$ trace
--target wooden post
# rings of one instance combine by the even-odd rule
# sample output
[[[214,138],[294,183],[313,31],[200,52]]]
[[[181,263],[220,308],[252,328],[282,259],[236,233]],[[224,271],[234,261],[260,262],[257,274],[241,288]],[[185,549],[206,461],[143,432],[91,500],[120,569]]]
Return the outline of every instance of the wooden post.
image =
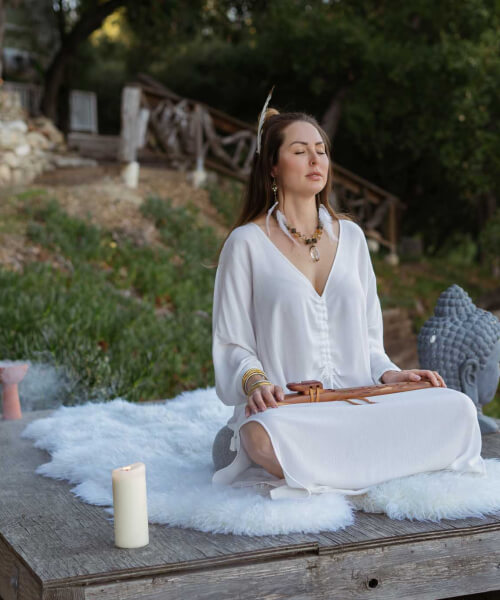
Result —
[[[137,149],[140,145],[139,134],[142,133],[142,124],[144,117],[144,112],[141,117],[140,105],[141,97],[141,88],[126,86],[122,92],[121,115],[121,131],[119,151],[119,161],[126,163],[122,171],[122,176],[126,185],[132,188],[136,188],[138,183],[139,167],[136,159]]]
[[[207,176],[204,166],[203,134],[202,111],[202,107],[197,103],[194,108],[193,123],[195,139],[196,163],[195,170],[191,173],[190,178],[193,186],[197,188],[201,187],[206,182]]]
[[[143,148],[146,142],[146,138],[147,128],[150,113],[149,109],[141,108],[138,116],[137,127],[138,125],[137,138],[137,149]]]
[[[399,258],[397,252],[397,234],[396,227],[397,229],[396,216],[396,202],[392,197],[389,205],[388,226],[388,236],[391,246],[390,253],[386,257],[386,261],[393,266],[399,265]]]

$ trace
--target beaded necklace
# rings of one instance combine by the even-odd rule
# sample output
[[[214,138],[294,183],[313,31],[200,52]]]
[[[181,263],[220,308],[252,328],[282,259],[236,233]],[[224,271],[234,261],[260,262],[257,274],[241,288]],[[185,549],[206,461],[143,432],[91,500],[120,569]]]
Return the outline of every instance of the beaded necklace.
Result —
[[[302,239],[306,245],[311,245],[309,251],[310,255],[314,262],[319,261],[320,257],[319,250],[315,244],[320,241],[323,230],[323,226],[320,222],[311,237],[307,237],[303,234],[297,231],[296,228],[288,226],[285,222],[285,225],[288,230],[295,238]]]

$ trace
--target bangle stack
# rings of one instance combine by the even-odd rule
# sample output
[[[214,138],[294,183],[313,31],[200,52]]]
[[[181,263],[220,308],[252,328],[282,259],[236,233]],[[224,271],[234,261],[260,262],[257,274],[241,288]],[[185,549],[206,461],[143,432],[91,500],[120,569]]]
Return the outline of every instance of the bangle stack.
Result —
[[[244,374],[242,378],[242,386],[244,393],[248,396],[258,387],[264,385],[273,385],[267,378],[265,372],[260,369],[254,368],[247,370]],[[246,389],[246,385],[250,377],[257,374],[262,375],[264,378],[252,384],[249,391]]]
[[[258,381],[252,385],[250,389],[247,394],[247,396],[250,396],[253,391],[258,387],[265,385],[272,385],[272,383],[270,381],[266,380],[260,380],[262,381]]]

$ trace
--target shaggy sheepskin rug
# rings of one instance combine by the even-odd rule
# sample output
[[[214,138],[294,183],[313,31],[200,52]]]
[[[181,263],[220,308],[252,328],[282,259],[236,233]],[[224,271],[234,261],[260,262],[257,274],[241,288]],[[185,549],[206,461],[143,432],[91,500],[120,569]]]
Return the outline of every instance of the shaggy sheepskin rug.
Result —
[[[211,451],[214,437],[232,414],[232,408],[224,405],[217,397],[214,388],[199,389],[181,394],[165,403],[140,405],[118,398],[107,402],[57,408],[50,417],[34,421],[25,428],[22,435],[35,441],[35,446],[50,453],[51,461],[38,467],[36,472],[47,477],[66,480],[75,486],[70,490],[84,502],[105,507],[109,514],[113,515],[111,473],[114,468],[140,461],[146,465],[149,522],[196,529],[207,532],[249,535],[267,535],[297,532],[312,533],[342,529],[353,523],[356,510],[385,513],[392,519],[432,520],[477,517],[500,510],[500,459],[486,459],[488,478],[447,471],[418,474],[385,482],[358,496],[346,496],[335,493],[318,494],[305,499],[274,500],[257,488],[236,488],[212,484],[213,465]]]

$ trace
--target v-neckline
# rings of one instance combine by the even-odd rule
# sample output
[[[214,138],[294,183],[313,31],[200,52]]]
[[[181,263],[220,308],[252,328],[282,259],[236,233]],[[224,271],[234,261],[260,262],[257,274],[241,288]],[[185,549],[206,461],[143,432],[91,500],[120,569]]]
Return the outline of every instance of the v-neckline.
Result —
[[[289,259],[286,256],[271,240],[256,222],[250,221],[249,223],[257,228],[265,238],[289,265],[307,281],[318,299],[322,299],[324,298],[327,288],[336,264],[338,262],[337,258],[339,254],[340,246],[343,235],[342,232],[342,219],[338,219],[339,225],[339,232],[336,252],[321,295],[317,291],[310,279]]]

